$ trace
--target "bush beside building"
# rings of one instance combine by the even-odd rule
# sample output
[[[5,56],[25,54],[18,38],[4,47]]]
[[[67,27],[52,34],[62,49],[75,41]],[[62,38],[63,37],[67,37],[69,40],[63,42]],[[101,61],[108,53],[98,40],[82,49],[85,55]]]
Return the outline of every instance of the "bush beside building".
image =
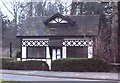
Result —
[[[115,66],[117,65],[110,64],[107,62],[103,60],[97,59],[89,59],[73,58],[67,58],[65,59],[59,59],[52,61],[51,66],[51,71],[58,71],[73,72],[120,72],[119,67],[120,69],[120,66]],[[48,71],[49,69],[49,68],[48,64],[44,61],[32,61],[34,60],[28,61],[16,61],[15,59],[11,58],[2,58],[2,66],[0,66],[1,69],[16,70],[39,70]]]
[[[77,58],[79,59],[72,58],[69,58],[65,59],[60,59],[52,61],[51,68],[52,71],[63,71],[78,72],[107,72],[111,71],[111,65],[105,61],[98,59],[83,59]]]
[[[13,59],[7,58],[2,58],[2,69],[6,69],[15,70],[45,70],[43,71],[49,70],[49,68],[46,62],[42,61],[17,61]]]

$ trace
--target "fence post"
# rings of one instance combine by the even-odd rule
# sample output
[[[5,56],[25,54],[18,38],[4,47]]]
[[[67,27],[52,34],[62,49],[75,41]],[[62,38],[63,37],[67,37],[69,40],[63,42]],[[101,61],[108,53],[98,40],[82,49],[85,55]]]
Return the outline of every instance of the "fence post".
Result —
[[[10,58],[12,58],[12,42],[10,42]]]

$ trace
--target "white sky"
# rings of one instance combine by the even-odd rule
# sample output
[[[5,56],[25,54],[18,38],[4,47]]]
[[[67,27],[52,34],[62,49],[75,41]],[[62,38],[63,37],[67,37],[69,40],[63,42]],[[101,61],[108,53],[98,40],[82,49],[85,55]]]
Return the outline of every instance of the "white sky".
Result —
[[[6,15],[10,18],[8,19],[13,19],[13,18],[12,14],[8,12],[8,11],[2,3],[0,0],[0,9],[4,15]],[[10,5],[5,5],[10,9],[8,10],[13,10],[8,6]],[[7,2],[7,4],[8,4],[8,3]]]

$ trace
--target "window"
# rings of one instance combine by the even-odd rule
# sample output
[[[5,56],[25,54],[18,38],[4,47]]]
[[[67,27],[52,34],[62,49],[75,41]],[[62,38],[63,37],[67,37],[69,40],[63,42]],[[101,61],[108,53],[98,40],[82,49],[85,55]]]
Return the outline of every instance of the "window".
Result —
[[[70,58],[87,58],[88,56],[88,48],[86,47],[67,47],[67,57]]]
[[[45,47],[28,47],[28,58],[46,58],[45,55]]]
[[[53,20],[48,23],[69,23],[61,18],[58,17]]]

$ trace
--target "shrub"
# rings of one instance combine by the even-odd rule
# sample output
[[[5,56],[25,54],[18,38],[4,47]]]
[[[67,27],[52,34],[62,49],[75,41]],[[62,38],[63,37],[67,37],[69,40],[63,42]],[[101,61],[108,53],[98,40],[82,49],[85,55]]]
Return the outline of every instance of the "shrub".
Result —
[[[8,60],[4,59],[4,61],[2,61],[2,69],[6,69],[17,70],[49,70],[49,68],[46,62],[44,61],[22,61]]]
[[[111,65],[106,62],[102,60],[98,59],[86,59],[76,58],[78,59],[72,58],[67,58],[65,59],[60,59],[52,61],[51,66],[51,70],[54,71],[63,71],[78,72],[82,72],[80,71],[85,72],[105,72],[110,71]]]
[[[1,58],[2,62],[2,66],[1,68],[3,68],[3,67],[6,68],[9,66],[8,62],[13,61],[15,61],[15,59],[11,58]]]
[[[111,63],[112,68],[110,69],[114,72],[120,72],[120,64],[118,63]]]
[[[29,83],[31,82],[19,81],[5,81],[7,80],[3,81],[3,79],[0,83]]]
[[[16,60],[13,58],[2,58],[2,62],[7,62]]]

